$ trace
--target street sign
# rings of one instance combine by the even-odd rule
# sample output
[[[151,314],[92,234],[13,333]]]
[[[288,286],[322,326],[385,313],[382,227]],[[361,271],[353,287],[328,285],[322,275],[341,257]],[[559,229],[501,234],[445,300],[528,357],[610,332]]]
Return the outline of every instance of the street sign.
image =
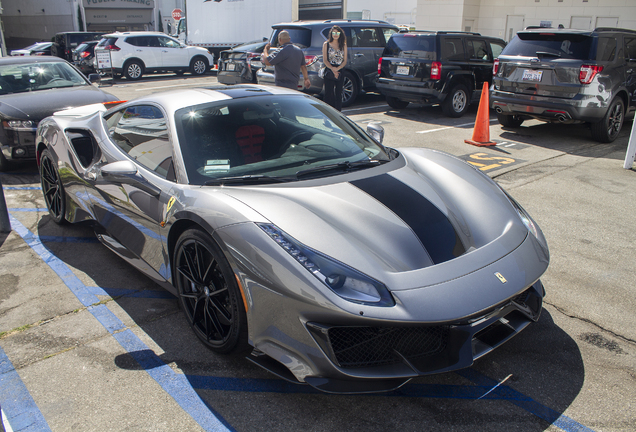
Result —
[[[172,15],[173,19],[178,21],[181,18],[182,14],[182,10],[177,8],[172,11]]]

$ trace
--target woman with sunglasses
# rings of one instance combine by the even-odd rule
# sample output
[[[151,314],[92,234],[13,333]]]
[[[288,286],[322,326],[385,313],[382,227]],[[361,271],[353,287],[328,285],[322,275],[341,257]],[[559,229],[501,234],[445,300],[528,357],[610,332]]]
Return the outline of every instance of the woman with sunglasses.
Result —
[[[343,29],[334,24],[329,33],[329,39],[323,45],[322,53],[324,62],[326,69],[324,76],[324,82],[325,90],[324,101],[335,108],[340,112],[342,105],[343,75],[340,71],[344,68],[347,62],[347,48],[346,39]]]

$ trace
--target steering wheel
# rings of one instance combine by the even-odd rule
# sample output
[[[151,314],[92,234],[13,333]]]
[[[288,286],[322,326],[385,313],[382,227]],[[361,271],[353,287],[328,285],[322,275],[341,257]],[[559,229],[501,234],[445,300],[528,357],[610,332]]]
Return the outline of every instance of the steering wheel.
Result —
[[[338,149],[329,145],[325,144],[309,144],[309,145],[302,146],[306,148],[314,151],[323,153],[334,152],[338,154],[340,156],[344,156],[347,152]]]
[[[282,147],[283,150],[285,150],[293,143],[294,143],[295,139],[301,136],[306,135],[308,136],[308,139],[312,139],[310,138],[313,137],[314,133],[309,131],[301,130],[302,131],[297,131],[292,134]],[[299,142],[301,141],[300,139]]]

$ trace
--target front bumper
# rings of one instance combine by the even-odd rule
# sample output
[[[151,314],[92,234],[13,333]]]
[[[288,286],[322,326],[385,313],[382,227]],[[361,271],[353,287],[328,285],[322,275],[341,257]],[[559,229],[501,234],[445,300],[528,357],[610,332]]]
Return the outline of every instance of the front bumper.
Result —
[[[596,122],[601,121],[607,112],[608,104],[596,96],[580,94],[571,99],[520,94],[498,90],[491,87],[490,98],[491,107],[501,114],[526,116],[540,120],[554,122]]]
[[[35,141],[37,128],[23,128],[16,130],[3,129],[3,137],[1,145],[1,150],[4,156],[8,160],[36,160],[36,154]]]
[[[381,77],[378,80],[376,87],[381,94],[401,100],[416,103],[441,103],[446,97],[437,81],[410,82]]]

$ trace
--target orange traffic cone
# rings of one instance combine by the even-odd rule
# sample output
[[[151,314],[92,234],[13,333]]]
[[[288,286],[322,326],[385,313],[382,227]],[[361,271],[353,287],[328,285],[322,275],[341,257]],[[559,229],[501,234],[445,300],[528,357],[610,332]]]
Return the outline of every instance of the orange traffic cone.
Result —
[[[489,128],[490,124],[489,119],[489,93],[488,84],[486,81],[483,86],[474,129],[473,135],[471,140],[463,140],[467,143],[477,146],[492,146],[497,144],[494,142],[490,141]]]

